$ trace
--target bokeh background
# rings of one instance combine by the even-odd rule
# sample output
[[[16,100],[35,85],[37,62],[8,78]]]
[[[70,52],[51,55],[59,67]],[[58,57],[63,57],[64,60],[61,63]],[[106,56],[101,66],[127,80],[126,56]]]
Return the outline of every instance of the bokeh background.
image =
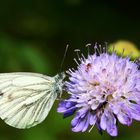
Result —
[[[24,71],[41,73],[53,76],[60,71],[60,66],[64,53],[66,45],[69,44],[69,49],[63,66],[63,70],[67,70],[67,69],[75,66],[73,59],[76,55],[73,50],[78,48],[86,54],[88,53],[84,46],[88,43],[93,43],[98,42],[103,45],[105,41],[111,44],[120,40],[124,40],[132,42],[140,49],[140,27],[139,8],[139,4],[133,2],[117,0],[113,1],[89,0],[18,0],[5,0],[0,2],[0,72],[11,72]],[[10,127],[0,120],[0,139],[3,140],[86,140],[84,139],[93,140],[107,140],[112,139],[104,132],[102,137],[95,128],[89,133],[75,133],[71,132],[70,123],[71,118],[63,119],[62,115],[55,112],[59,101],[56,101],[50,113],[44,122],[36,127],[26,130],[20,130]],[[119,136],[114,139],[123,140],[125,139],[130,140],[139,140],[140,136],[140,122],[135,122],[129,127],[119,125]]]

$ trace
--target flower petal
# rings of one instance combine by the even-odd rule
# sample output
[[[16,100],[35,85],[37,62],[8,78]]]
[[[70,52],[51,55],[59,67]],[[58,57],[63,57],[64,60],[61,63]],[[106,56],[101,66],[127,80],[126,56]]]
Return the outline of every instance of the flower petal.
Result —
[[[130,112],[133,119],[140,121],[140,105],[132,103],[130,103],[129,108],[128,106],[129,112]]]
[[[117,131],[116,120],[113,114],[110,112],[108,115],[108,117],[106,123],[107,132],[112,136],[117,136],[118,132]]]
[[[101,117],[100,124],[101,127],[104,131],[107,127],[107,118],[104,112]]]
[[[107,131],[111,136],[117,136],[118,135],[118,131],[116,125],[114,125],[109,128],[108,126]]]
[[[117,117],[120,122],[121,123],[125,125],[129,125],[128,126],[132,123],[132,117],[130,113],[129,114],[129,110],[121,109],[121,110],[117,115]]]
[[[82,131],[85,125],[86,121],[86,119],[80,119],[76,126],[72,128],[72,129],[73,132],[77,132]]]
[[[61,101],[63,102],[60,102],[58,108],[57,107],[57,112],[62,113],[63,113],[67,110],[66,106],[66,102],[65,101]]]
[[[80,116],[76,116],[72,119],[71,123],[72,127],[75,127],[79,121],[80,120]]]
[[[76,107],[73,107],[64,112],[64,116],[63,114],[64,118],[71,116],[72,115],[73,115],[76,110]]]
[[[83,127],[82,132],[85,132],[87,129],[89,125],[90,113],[88,113],[85,119],[86,119],[86,122],[84,128]]]
[[[90,117],[89,121],[90,125],[95,125],[95,124],[97,120],[97,118],[95,114],[91,114]]]

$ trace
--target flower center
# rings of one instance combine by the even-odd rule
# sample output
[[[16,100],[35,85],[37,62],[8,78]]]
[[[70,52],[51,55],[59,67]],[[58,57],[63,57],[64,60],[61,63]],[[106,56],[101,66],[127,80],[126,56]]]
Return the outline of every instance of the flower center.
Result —
[[[96,81],[96,82],[91,83],[91,88],[90,86],[91,91],[89,91],[90,95],[91,96],[87,96],[89,97],[85,99],[88,99],[88,103],[90,106],[92,110],[94,110],[98,108],[101,108],[110,102],[113,98],[113,94],[116,90],[117,89],[108,82],[105,82],[101,83]]]

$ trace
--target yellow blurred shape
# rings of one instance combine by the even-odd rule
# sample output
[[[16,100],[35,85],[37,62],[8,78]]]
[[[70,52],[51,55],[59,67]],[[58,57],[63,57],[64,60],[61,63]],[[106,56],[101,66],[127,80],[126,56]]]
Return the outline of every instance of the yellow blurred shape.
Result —
[[[122,54],[123,48],[124,50],[123,56],[128,56],[132,54],[131,58],[132,56],[132,58],[136,58],[140,56],[140,52],[137,48],[136,45],[129,41],[121,40],[119,41],[118,41],[114,43],[110,44],[108,50],[111,51],[112,51],[113,46],[114,46],[116,51],[118,54]]]

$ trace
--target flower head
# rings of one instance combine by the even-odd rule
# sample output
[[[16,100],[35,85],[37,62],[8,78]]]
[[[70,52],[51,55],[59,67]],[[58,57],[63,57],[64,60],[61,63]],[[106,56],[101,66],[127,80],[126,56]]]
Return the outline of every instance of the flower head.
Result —
[[[105,130],[112,136],[117,136],[118,133],[117,128],[117,122],[120,122],[121,124],[129,126],[132,122],[133,119],[140,120],[140,72],[138,69],[138,65],[132,61],[131,62],[129,57],[124,58],[117,56],[114,51],[111,55],[104,51],[98,55],[96,52],[92,55],[88,55],[87,59],[83,57],[80,59],[80,63],[77,68],[77,70],[69,70],[68,72],[70,75],[69,80],[66,84],[67,90],[70,95],[68,99],[63,101],[59,104],[58,111],[60,113],[64,113],[64,117],[67,117],[76,113],[72,121],[71,120],[72,131],[77,132],[81,131],[82,132],[86,131],[91,125],[91,129],[95,125],[100,131]]]

